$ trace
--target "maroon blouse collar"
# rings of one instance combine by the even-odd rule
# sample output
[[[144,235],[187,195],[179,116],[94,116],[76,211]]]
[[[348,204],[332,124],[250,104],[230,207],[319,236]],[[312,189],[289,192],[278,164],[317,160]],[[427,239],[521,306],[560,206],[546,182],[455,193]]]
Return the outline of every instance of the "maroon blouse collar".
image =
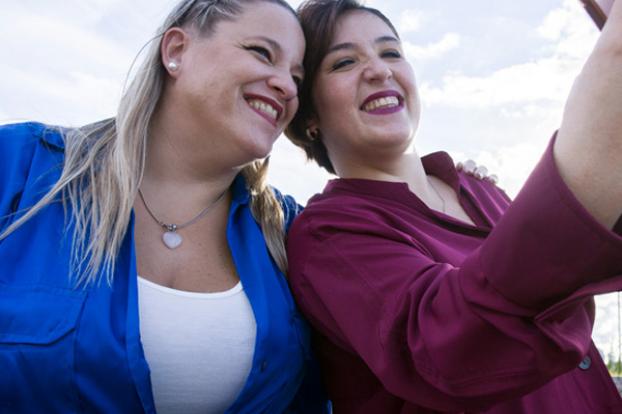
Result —
[[[404,191],[414,195],[410,190],[405,182],[395,182],[369,179],[349,178],[337,178],[329,181],[324,190],[325,193],[338,192],[342,190],[354,191],[356,192],[394,199],[402,200]],[[449,154],[443,151],[439,151],[427,155],[421,158],[422,163],[426,174],[435,176],[449,185],[460,195],[460,182],[458,174],[453,161]]]

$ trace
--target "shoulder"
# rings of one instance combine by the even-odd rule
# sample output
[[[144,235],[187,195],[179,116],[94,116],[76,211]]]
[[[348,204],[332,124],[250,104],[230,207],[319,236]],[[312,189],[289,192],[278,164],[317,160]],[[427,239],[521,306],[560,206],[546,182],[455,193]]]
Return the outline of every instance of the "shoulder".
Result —
[[[488,219],[491,223],[495,223],[499,221],[511,203],[511,198],[500,188],[496,185],[497,181],[496,176],[489,176],[485,174],[475,174],[460,168],[458,175],[461,190],[469,195],[472,201]]]
[[[6,157],[15,157],[34,150],[36,146],[41,145],[55,152],[62,152],[64,149],[64,142],[63,135],[67,129],[61,127],[48,125],[36,122],[25,122],[20,123],[0,125],[0,159]]]
[[[457,163],[455,167],[458,174],[459,181],[462,186],[468,189],[478,193],[482,190],[487,196],[499,197],[508,202],[511,200],[504,190],[497,186],[498,178],[495,174],[489,174],[488,169],[482,165],[478,165],[474,160],[468,160],[466,161]]]
[[[36,192],[35,188],[41,188],[43,181],[38,179],[50,166],[58,163],[57,154],[62,151],[62,138],[58,129],[40,123],[29,122],[25,123],[0,125],[0,228],[4,228],[7,223],[7,215],[17,210],[29,178],[32,177],[31,182],[37,184],[31,188]]]
[[[295,239],[292,243],[304,240],[316,242],[320,242],[334,236],[358,233],[370,234],[380,231],[386,233],[387,208],[376,200],[353,192],[341,192],[332,190],[326,191],[311,198],[304,209],[295,219],[290,230],[288,240]]]
[[[63,152],[63,141],[61,128],[46,125],[41,123],[33,122],[28,122],[24,123],[10,124],[0,126],[0,175],[12,174],[17,170],[22,170],[30,165],[33,156],[38,147],[42,147],[54,153]]]
[[[289,195],[285,195],[276,188],[275,187],[271,187],[272,190],[283,211],[284,216],[285,230],[287,231],[290,227],[293,221],[296,217],[304,209],[293,197]]]
[[[474,201],[479,204],[481,208],[490,213],[495,212],[499,214],[503,213],[511,203],[511,199],[504,190],[497,186],[497,181],[489,179],[486,177],[479,177],[462,170],[458,172],[459,181],[462,188],[466,189],[468,193],[474,197]]]
[[[18,149],[24,146],[36,142],[41,138],[48,127],[44,124],[33,122],[23,122],[25,123],[20,123],[0,125],[0,144],[4,150],[9,150],[12,148]]]

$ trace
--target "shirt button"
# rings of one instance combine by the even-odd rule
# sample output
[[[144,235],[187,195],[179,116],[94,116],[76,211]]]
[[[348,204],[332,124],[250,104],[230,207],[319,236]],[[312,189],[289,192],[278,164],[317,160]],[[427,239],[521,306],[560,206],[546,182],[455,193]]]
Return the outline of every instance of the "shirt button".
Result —
[[[585,357],[581,362],[579,365],[579,368],[584,371],[589,369],[591,365],[591,359],[589,356],[585,356]]]

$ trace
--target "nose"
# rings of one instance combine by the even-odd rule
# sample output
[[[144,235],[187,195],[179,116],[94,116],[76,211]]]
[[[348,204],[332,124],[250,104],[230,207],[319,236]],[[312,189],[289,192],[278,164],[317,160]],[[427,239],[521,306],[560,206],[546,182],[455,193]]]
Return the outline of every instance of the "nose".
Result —
[[[280,70],[271,76],[270,76],[267,82],[269,87],[274,90],[278,93],[280,98],[286,101],[289,101],[297,96],[298,92],[298,87],[291,74],[289,70]]]
[[[368,62],[363,72],[363,75],[366,80],[372,82],[382,82],[392,78],[393,74],[391,69],[385,61],[380,58],[373,58]]]

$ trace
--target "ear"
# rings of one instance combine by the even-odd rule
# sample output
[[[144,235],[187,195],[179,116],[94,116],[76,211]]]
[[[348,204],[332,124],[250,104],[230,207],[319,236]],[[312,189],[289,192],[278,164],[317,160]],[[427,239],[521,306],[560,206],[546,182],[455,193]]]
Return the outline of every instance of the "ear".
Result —
[[[306,128],[310,130],[319,130],[320,125],[318,116],[314,113],[309,116],[309,117],[306,123]]]
[[[184,52],[187,48],[189,40],[188,34],[182,29],[178,27],[174,27],[167,30],[162,37],[160,48],[162,63],[172,78],[177,78],[181,68]]]
[[[311,115],[305,124],[306,124],[304,132],[308,140],[312,142],[319,140],[320,136],[319,123],[316,115]]]

